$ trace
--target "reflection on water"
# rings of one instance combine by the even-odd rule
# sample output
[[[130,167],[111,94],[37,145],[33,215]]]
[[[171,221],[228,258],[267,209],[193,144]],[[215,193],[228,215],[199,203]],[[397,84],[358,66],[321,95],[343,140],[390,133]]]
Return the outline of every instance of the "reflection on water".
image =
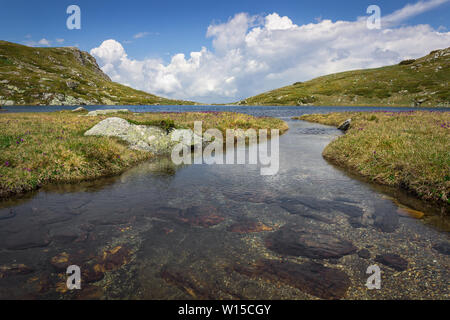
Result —
[[[132,169],[117,177],[73,185],[50,186],[21,200],[11,200],[0,205],[0,298],[116,299],[121,298],[152,299],[303,299],[370,298],[374,299],[407,298],[448,299],[449,240],[447,231],[448,220],[435,214],[432,208],[413,206],[425,213],[422,217],[366,184],[351,177],[325,162],[321,156],[322,149],[339,133],[334,128],[292,120],[289,132],[280,138],[280,172],[274,176],[261,176],[257,165],[198,165],[174,167],[169,159],[159,158]],[[80,265],[82,272],[82,291],[67,292],[65,269],[72,264]],[[378,264],[383,272],[381,290],[368,290],[365,285],[368,276],[365,271],[371,264]],[[411,200],[402,194],[405,205]]]

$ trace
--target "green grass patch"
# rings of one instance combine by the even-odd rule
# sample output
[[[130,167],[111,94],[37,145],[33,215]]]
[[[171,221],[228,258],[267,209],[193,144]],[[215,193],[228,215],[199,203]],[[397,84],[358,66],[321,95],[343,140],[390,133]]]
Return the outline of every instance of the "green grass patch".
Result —
[[[138,163],[150,159],[152,154],[129,149],[125,142],[115,138],[99,137],[86,137],[83,133],[110,116],[87,117],[71,112],[53,112],[51,113],[19,113],[3,114],[0,118],[0,198],[5,198],[15,194],[26,192],[52,182],[69,183],[117,174]],[[226,129],[252,128],[257,129],[279,129],[282,134],[289,128],[283,120],[271,118],[259,118],[237,113],[226,112],[214,113],[192,112],[190,113],[123,113],[115,115],[135,124],[158,125],[168,130],[175,128],[188,128],[193,129],[195,121],[202,121],[203,131],[214,127],[225,133]]]
[[[178,127],[172,119],[164,119],[160,120],[156,120],[144,121],[145,122],[133,120],[128,120],[128,122],[132,124],[139,125],[154,126],[162,128],[164,130],[168,133],[175,129],[181,129],[181,127]]]
[[[303,120],[329,125],[337,126],[350,117],[353,123],[345,135],[335,140],[326,147],[323,154],[326,159],[379,183],[406,189],[412,192],[422,199],[447,203],[450,196],[450,112],[350,112],[307,115],[295,118]]]

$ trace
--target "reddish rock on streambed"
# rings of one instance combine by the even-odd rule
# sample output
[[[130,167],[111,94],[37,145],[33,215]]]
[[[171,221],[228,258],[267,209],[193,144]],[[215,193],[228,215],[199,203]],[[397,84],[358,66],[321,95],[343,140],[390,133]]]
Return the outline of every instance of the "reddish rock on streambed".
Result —
[[[111,249],[105,250],[100,256],[84,255],[79,253],[71,254],[63,252],[51,258],[50,263],[58,272],[63,272],[71,265],[79,265],[81,270],[81,278],[83,283],[90,283],[100,281],[106,272],[116,270],[130,262],[131,258],[131,252],[129,248],[122,246],[117,246]]]
[[[233,224],[226,229],[230,232],[243,234],[250,233],[255,233],[267,231],[273,231],[273,227],[268,226],[264,224],[261,222],[251,219],[243,219]]]
[[[185,224],[192,226],[209,227],[219,224],[225,220],[217,211],[216,207],[208,206],[203,207],[195,206],[182,210],[182,209],[167,207],[161,207],[155,210],[154,214],[159,218],[172,220],[172,221]]]

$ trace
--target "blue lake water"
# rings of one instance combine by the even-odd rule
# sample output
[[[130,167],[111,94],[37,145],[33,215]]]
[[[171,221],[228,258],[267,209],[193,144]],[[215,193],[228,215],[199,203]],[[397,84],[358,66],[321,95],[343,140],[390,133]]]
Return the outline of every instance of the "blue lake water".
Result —
[[[133,112],[178,112],[201,111],[229,111],[250,114],[256,116],[266,116],[284,118],[301,115],[301,114],[339,112],[348,111],[398,111],[396,112],[415,110],[450,111],[450,108],[416,108],[394,107],[338,107],[328,106],[324,107],[306,106],[291,107],[269,106],[250,106],[246,107],[238,106],[208,106],[203,106],[82,106],[89,111],[107,109],[128,109]],[[5,112],[48,112],[64,110],[73,110],[75,106],[16,106],[14,107],[4,107]]]

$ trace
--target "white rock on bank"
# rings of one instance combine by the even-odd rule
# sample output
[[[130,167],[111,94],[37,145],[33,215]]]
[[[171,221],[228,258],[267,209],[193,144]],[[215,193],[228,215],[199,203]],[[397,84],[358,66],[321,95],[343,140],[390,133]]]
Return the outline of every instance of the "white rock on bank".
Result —
[[[74,112],[84,112],[89,111],[83,107],[79,107],[71,111]]]
[[[104,110],[98,110],[92,111],[87,114],[87,116],[94,116],[111,114],[120,113],[127,113],[131,112],[127,109],[106,109]]]
[[[128,121],[118,117],[114,117],[103,120],[85,133],[85,136],[97,136],[116,137],[128,143],[131,149],[145,151],[160,155],[163,154],[170,154],[173,147],[177,142],[171,141],[171,135],[166,133],[166,131],[160,128],[151,126],[139,125],[130,124]]]
[[[0,105],[7,106],[12,106],[16,103],[14,101],[10,100],[0,100]]]

